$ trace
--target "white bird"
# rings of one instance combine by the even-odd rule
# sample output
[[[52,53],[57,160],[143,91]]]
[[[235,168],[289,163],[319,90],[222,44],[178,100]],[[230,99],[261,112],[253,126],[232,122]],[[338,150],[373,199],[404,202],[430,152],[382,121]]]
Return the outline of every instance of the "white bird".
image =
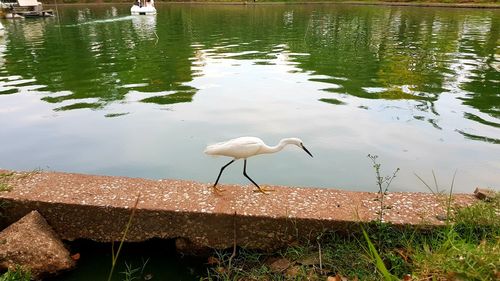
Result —
[[[232,157],[234,159],[222,167],[215,183],[213,187],[215,191],[222,191],[217,188],[217,184],[224,169],[238,159],[244,159],[244,164],[243,175],[247,178],[257,187],[259,192],[265,193],[266,190],[262,189],[258,184],[247,175],[246,170],[246,166],[247,158],[257,155],[279,152],[287,145],[295,145],[303,149],[308,154],[313,157],[311,153],[307,150],[300,139],[296,138],[284,138],[275,146],[268,146],[260,139],[256,137],[241,137],[233,139],[227,141],[207,146],[204,152],[208,155]]]

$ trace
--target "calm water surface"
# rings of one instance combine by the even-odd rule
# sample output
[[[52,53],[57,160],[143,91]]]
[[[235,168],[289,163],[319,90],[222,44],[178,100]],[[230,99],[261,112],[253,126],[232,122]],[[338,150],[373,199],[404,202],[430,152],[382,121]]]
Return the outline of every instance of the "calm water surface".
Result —
[[[273,145],[282,137],[299,136],[315,157],[311,158],[301,151],[290,147],[280,154],[259,156],[249,161],[248,173],[259,183],[346,188],[356,190],[375,190],[373,171],[367,153],[379,155],[384,175],[401,168],[392,190],[426,191],[414,173],[431,182],[433,169],[440,185],[448,187],[456,170],[455,191],[470,192],[477,186],[500,187],[500,10],[486,10],[322,5],[297,6],[293,5],[252,6],[161,5],[156,17],[129,17],[129,5],[63,7],[56,18],[1,22],[6,26],[6,36],[0,40],[0,167],[27,170],[37,168],[64,171],[152,178],[177,178],[211,182],[228,159],[207,157],[202,152],[207,144],[243,135],[258,136]],[[247,183],[240,163],[230,167],[222,178],[225,183]]]

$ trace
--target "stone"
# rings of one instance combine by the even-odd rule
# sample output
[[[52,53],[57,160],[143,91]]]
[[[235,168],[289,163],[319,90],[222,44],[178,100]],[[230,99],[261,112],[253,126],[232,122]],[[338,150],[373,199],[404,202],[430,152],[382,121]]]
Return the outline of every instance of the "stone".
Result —
[[[30,270],[33,279],[40,279],[46,276],[54,275],[62,271],[70,269],[75,266],[75,262],[70,256],[69,252],[52,228],[48,225],[44,218],[36,211],[32,211],[18,221],[9,226],[0,233],[0,241],[2,241],[2,247],[0,247],[0,270],[15,269],[16,266],[21,266]]]
[[[475,196],[479,199],[484,201],[488,201],[492,200],[495,196],[496,195],[494,190],[486,188],[476,188],[474,192]]]
[[[212,249],[203,245],[193,242],[186,238],[181,237],[177,237],[175,241],[176,250],[179,254],[188,256],[207,257],[212,253]]]
[[[327,277],[327,281],[348,281],[347,277],[344,277],[338,274],[334,276],[329,276]],[[357,280],[357,279],[358,278],[354,279]]]
[[[284,276],[290,279],[296,280],[299,275],[300,275],[301,271],[301,269],[299,265],[295,265],[290,267],[285,271]]]
[[[438,219],[440,221],[446,221],[448,220],[448,216],[445,214],[438,214],[436,215],[436,219]]]
[[[319,265],[320,263],[319,253],[317,252],[305,256],[298,260],[297,259],[297,263],[304,265],[309,266]]]
[[[270,260],[267,262],[271,271],[275,273],[279,273],[283,272],[288,269],[291,265],[291,263],[288,259],[284,258],[279,258],[271,260]]]

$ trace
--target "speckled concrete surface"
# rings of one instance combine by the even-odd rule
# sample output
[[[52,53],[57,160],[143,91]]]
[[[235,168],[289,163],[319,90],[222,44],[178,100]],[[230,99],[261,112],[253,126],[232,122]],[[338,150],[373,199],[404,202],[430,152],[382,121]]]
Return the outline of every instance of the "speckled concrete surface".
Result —
[[[345,191],[341,190],[276,186],[266,186],[275,190],[267,194],[255,193],[253,186],[223,185],[224,193],[214,194],[210,184],[181,180],[156,180],[50,172],[33,172],[29,173],[16,173],[8,178],[9,191],[0,192],[0,200],[6,201],[4,212],[11,222],[17,220],[32,210],[38,210],[61,237],[67,240],[82,238],[105,242],[119,240],[127,222],[133,206],[140,193],[140,198],[133,224],[127,237],[127,241],[141,241],[152,238],[168,238],[185,237],[198,244],[216,248],[225,248],[233,245],[235,234],[237,244],[245,247],[266,249],[278,247],[294,239],[297,235],[313,237],[325,229],[339,230],[352,227],[359,221],[368,221],[376,219],[379,202],[374,200],[378,193]],[[384,220],[396,224],[420,224],[439,225],[444,223],[436,218],[446,213],[443,198],[428,193],[390,193],[386,197],[386,204],[391,207],[385,211]],[[472,194],[455,194],[453,202],[462,206],[470,204],[476,200]]]
[[[72,269],[75,265],[75,261],[70,256],[69,252],[41,215],[34,210],[2,231],[0,233],[0,270],[14,269],[19,265],[29,268],[33,279],[40,280],[45,276],[54,274],[64,270]]]

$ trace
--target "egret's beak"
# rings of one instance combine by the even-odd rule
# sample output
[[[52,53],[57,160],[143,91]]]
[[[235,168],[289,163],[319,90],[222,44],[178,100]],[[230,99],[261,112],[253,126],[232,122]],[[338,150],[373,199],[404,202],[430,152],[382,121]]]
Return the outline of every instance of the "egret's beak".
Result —
[[[308,151],[304,145],[301,145],[302,149],[309,155],[312,157],[314,156]]]

